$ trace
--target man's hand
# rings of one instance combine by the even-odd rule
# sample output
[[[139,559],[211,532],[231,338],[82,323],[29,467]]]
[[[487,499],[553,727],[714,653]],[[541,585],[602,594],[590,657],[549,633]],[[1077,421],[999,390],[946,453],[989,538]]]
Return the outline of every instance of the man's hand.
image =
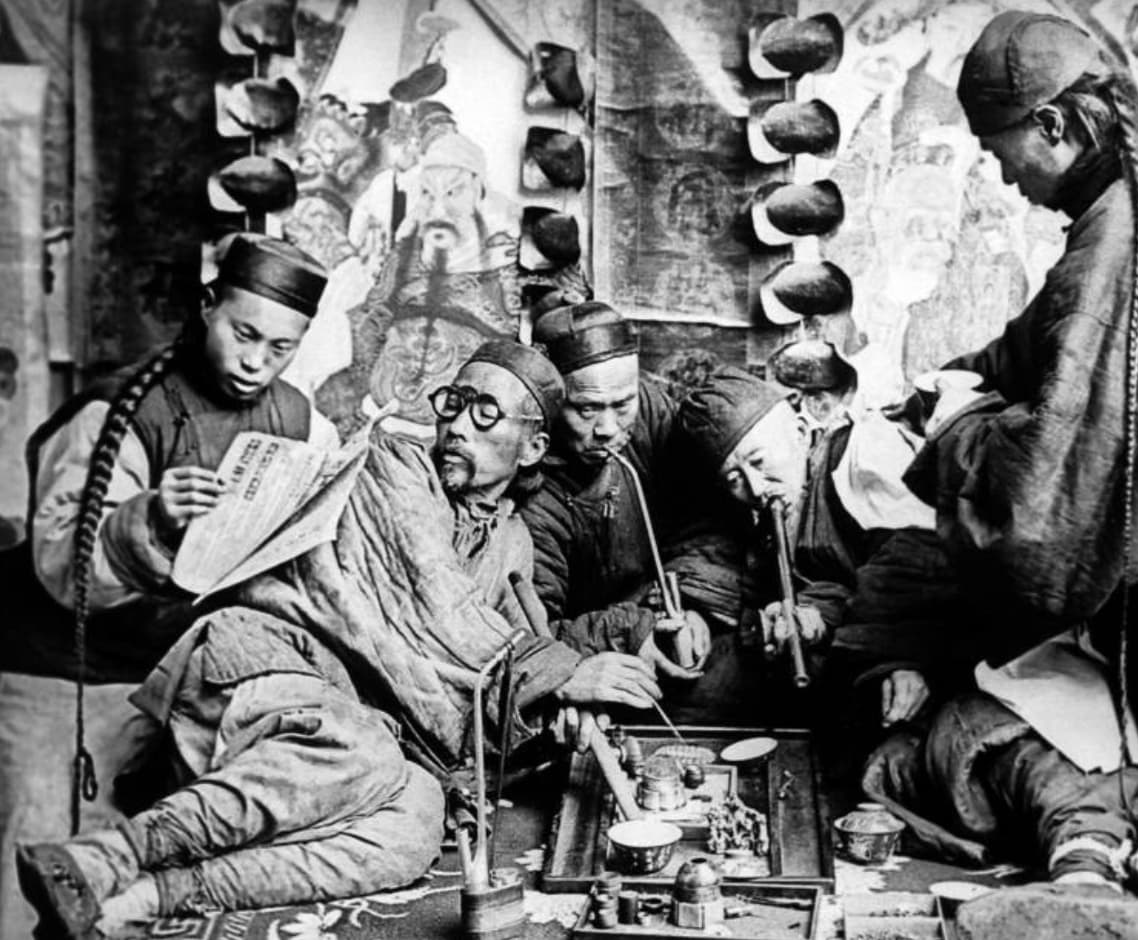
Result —
[[[882,683],[882,726],[887,727],[897,722],[909,720],[915,716],[927,701],[929,697],[929,689],[921,673],[911,669],[899,669],[891,673]]]
[[[662,652],[656,643],[654,634],[650,634],[646,639],[638,651],[638,657],[652,666],[655,675],[658,676],[662,674],[670,678],[688,681],[693,681],[703,675],[702,670],[686,668],[675,663]]]
[[[787,648],[794,626],[787,621],[782,601],[773,601],[759,611],[762,624],[764,648],[773,655],[783,652]],[[808,605],[796,605],[795,612],[800,630],[800,640],[805,647],[815,646],[826,637],[825,623],[818,608]]]
[[[572,675],[555,693],[560,702],[570,705],[616,704],[648,709],[662,694],[650,666],[638,657],[621,653],[603,652],[582,660]]]
[[[178,467],[165,470],[160,480],[156,500],[156,506],[160,522],[168,530],[177,532],[183,530],[193,518],[203,515],[214,507],[225,490],[225,483],[215,472],[199,467]]]
[[[683,617],[674,619],[662,617],[657,621],[656,634],[666,634],[671,636],[675,654],[675,663],[666,657],[655,640],[655,636],[649,636],[637,654],[668,676],[683,679],[699,678],[710,654],[711,646],[711,632],[706,620],[697,612],[689,610],[683,612]]]
[[[563,745],[574,748],[581,753],[587,751],[594,734],[604,734],[610,726],[610,717],[605,713],[569,705],[561,708],[554,721],[553,728],[555,739]]]
[[[944,379],[937,379],[935,385],[937,397],[931,413],[925,423],[925,434],[931,436],[961,410],[983,395],[973,388],[962,387]]]

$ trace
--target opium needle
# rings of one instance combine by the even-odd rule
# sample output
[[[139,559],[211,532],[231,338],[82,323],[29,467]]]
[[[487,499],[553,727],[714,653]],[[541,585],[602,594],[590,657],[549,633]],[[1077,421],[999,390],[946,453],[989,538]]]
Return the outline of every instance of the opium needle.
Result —
[[[685,740],[678,730],[665,713],[658,701],[653,700],[653,705],[662,721],[676,738],[682,743],[686,744]]]

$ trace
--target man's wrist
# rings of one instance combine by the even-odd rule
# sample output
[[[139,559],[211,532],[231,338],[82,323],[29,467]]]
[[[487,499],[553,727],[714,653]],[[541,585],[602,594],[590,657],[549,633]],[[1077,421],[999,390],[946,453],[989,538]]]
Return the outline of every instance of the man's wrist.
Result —
[[[171,524],[162,510],[157,492],[151,492],[147,507],[147,524],[155,542],[159,547],[171,554],[175,552],[181,540],[182,531]]]

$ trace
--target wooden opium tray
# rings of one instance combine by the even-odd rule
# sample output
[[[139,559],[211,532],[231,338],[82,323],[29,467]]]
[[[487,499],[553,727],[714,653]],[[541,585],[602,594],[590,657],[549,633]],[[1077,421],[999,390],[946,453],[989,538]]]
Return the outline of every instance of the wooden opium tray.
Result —
[[[712,930],[676,927],[664,917],[645,925],[618,924],[610,928],[601,928],[594,925],[591,912],[592,897],[587,898],[571,934],[578,940],[605,940],[609,938],[637,938],[641,940],[669,940],[673,938],[726,937],[742,940],[812,940],[816,935],[822,891],[818,886],[739,883],[725,882],[720,888],[727,907],[744,905],[749,909],[746,915],[726,920]],[[659,892],[659,885],[649,880],[624,878],[621,889],[647,894]]]
[[[797,729],[764,729],[683,726],[679,729],[688,744],[709,749],[716,757],[730,743],[753,736],[769,736],[779,743],[771,755],[756,765],[739,767],[734,785],[738,796],[747,805],[767,814],[771,846],[768,859],[754,859],[750,872],[734,870],[730,860],[723,871],[728,878],[754,884],[816,885],[832,893],[834,881],[829,814],[819,785],[819,772],[808,731]],[[572,756],[558,814],[554,820],[542,877],[542,889],[548,892],[588,892],[595,878],[608,867],[607,828],[621,817],[592,752]],[[630,876],[657,886],[660,891],[669,889],[682,862],[697,856],[724,859],[708,852],[705,827],[684,825],[684,834],[665,869],[648,875]],[[657,726],[625,726],[626,733],[640,740],[645,760],[660,746],[677,743],[668,730]]]

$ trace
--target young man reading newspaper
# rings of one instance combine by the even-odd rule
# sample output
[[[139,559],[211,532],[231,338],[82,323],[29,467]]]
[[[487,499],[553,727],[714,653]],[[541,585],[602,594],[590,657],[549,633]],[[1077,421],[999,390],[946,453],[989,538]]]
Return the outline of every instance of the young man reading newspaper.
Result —
[[[103,785],[83,808],[83,823],[102,827],[118,819],[109,782],[140,745],[145,724],[126,698],[194,619],[189,596],[169,583],[173,556],[190,519],[209,510],[222,490],[215,471],[236,434],[257,431],[319,446],[335,446],[335,432],[296,389],[279,378],[308,328],[327,281],[324,269],[312,258],[279,239],[242,233],[234,238],[219,265],[218,276],[205,290],[201,315],[190,320],[173,346],[94,384],[61,407],[32,437],[28,445],[31,508],[28,541],[0,555],[0,582],[17,586],[6,610],[0,690],[0,910],[0,937],[27,937],[34,915],[20,896],[13,863],[15,842],[63,837],[68,832],[76,746],[75,680],[78,676],[75,602],[82,591],[90,617],[85,633],[84,750]],[[81,536],[83,565],[77,564],[75,548]],[[93,777],[84,776],[88,796]]]

